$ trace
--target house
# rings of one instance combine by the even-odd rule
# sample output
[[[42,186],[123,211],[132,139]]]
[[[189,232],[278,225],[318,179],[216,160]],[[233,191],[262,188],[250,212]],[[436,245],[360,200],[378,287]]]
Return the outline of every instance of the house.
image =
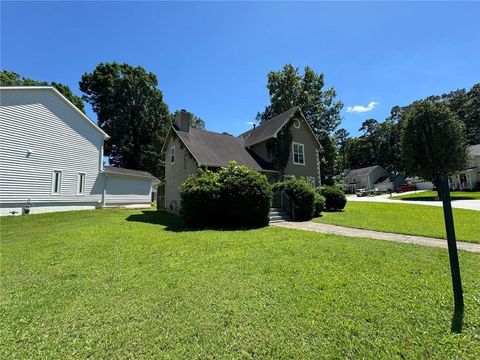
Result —
[[[375,183],[382,178],[384,179],[392,175],[382,167],[378,165],[373,166],[365,167],[360,169],[346,170],[344,178],[344,182],[348,193],[355,193],[358,189],[362,189],[373,190],[375,187]]]
[[[406,181],[405,176],[404,176],[400,174],[396,174],[394,175],[388,175],[380,177],[374,184],[374,188],[377,189],[388,191],[392,191],[393,192],[397,187],[406,183]]]
[[[406,178],[406,182],[411,185],[415,185],[417,190],[431,190],[434,188],[434,184],[430,181],[428,181],[420,177],[413,175],[415,176],[410,176]]]
[[[291,176],[307,178],[315,188],[320,185],[320,155],[321,146],[299,108],[295,107],[236,137],[225,133],[217,133],[190,127],[190,114],[184,110],[178,113],[169,131],[163,150],[165,154],[165,188],[161,190],[161,197],[164,202],[163,207],[169,211],[178,213],[181,207],[181,200],[178,188],[184,181],[200,167],[207,168],[214,170],[228,165],[233,160],[239,164],[258,171],[266,175],[272,183]],[[291,144],[287,147],[288,159],[284,168],[280,169],[275,165],[278,157],[272,150],[272,145],[286,129],[292,136]]]
[[[449,182],[451,190],[472,190],[480,188],[480,144],[468,146],[468,165],[467,169],[461,171],[456,173],[449,176]]]
[[[20,213],[25,210],[35,213],[54,211],[89,209],[112,206],[150,206],[152,185],[157,185],[159,181],[147,172],[103,166],[103,143],[110,137],[52,86],[38,87],[0,87],[0,214]]]

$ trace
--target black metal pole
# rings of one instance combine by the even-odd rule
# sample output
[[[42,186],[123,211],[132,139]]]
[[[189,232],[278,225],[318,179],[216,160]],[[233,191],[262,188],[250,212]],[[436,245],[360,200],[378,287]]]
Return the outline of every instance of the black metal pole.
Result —
[[[453,288],[455,312],[457,316],[462,317],[464,304],[459,264],[457,248],[455,236],[454,223],[451,202],[448,180],[448,175],[445,174],[440,177],[440,189],[444,215],[447,238],[449,257]]]

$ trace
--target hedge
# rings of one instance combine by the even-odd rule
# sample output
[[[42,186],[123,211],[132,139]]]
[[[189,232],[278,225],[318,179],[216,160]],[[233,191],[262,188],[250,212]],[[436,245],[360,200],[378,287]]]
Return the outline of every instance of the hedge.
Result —
[[[320,189],[320,194],[325,197],[325,209],[333,211],[338,211],[344,209],[347,200],[346,199],[345,194],[339,187],[335,186],[325,186]]]
[[[292,202],[292,206],[294,213],[295,220],[303,221],[311,219],[314,212],[315,194],[309,182],[302,178],[296,178],[294,177],[274,185],[274,190],[283,191],[287,194]]]
[[[217,173],[207,170],[199,170],[188,178],[179,188],[182,201],[182,212],[186,225],[192,227],[206,227],[210,226],[229,227],[250,227],[267,225],[269,221],[269,213],[271,205],[272,189],[266,177],[258,172],[232,162],[228,167],[223,168]]]

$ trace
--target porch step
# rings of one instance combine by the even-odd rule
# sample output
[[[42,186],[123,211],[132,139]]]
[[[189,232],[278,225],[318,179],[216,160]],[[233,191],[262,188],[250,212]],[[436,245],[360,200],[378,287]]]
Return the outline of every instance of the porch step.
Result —
[[[291,219],[290,215],[281,208],[272,208],[269,215],[270,217],[270,222],[279,222],[289,220]]]

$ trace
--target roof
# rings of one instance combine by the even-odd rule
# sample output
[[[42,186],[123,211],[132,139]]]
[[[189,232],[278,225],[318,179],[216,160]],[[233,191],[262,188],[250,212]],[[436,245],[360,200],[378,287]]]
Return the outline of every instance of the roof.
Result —
[[[111,137],[106,133],[86,115],[81,111],[62,94],[58,90],[52,86],[0,86],[0,90],[50,90],[59,97],[81,117],[85,121],[96,130],[102,134],[105,140],[109,139]]]
[[[245,139],[245,146],[249,147],[269,139],[276,136],[279,130],[289,121],[291,117],[297,113],[301,109],[299,107],[295,107],[282,113],[281,114],[266,121],[262,124],[240,135],[241,138]]]
[[[471,156],[480,156],[480,144],[475,144],[477,145],[472,145],[468,147],[468,151]]]
[[[160,183],[160,180],[148,172],[144,171],[129,169],[117,167],[109,166],[104,166],[104,172],[108,174],[124,176],[128,176],[140,178],[143,178],[151,180],[156,184],[156,183]]]
[[[228,166],[232,160],[236,161],[239,165],[243,165],[256,170],[262,170],[266,171],[270,169],[256,161],[245,148],[245,140],[239,137],[202,130],[195,128],[190,128],[188,132],[184,131],[179,131],[172,126],[172,128],[196,160],[200,166]]]
[[[368,175],[374,171],[376,169],[380,167],[379,165],[375,165],[373,166],[365,167],[363,168],[350,170],[345,176],[347,177],[354,176],[363,176]]]

